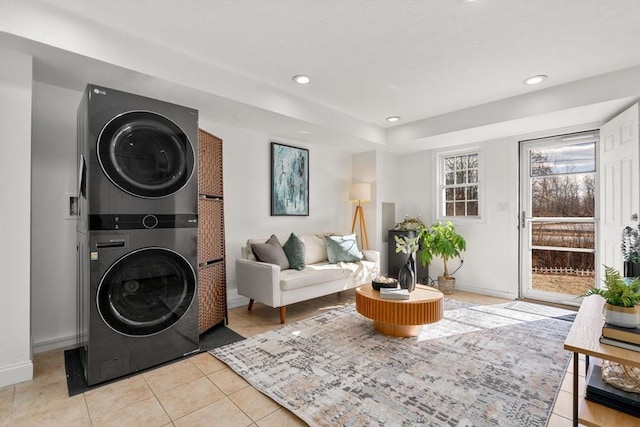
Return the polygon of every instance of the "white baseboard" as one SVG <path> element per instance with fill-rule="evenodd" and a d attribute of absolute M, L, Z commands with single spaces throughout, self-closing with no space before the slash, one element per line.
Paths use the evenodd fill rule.
<path fill-rule="evenodd" d="M 517 294 L 509 292 L 505 292 L 492 290 L 471 286 L 467 286 L 463 284 L 456 283 L 455 288 L 457 290 L 483 295 L 510 300 L 514 300 L 518 298 Z"/>
<path fill-rule="evenodd" d="M 233 288 L 227 290 L 227 302 L 228 308 L 233 308 L 238 307 L 249 304 L 249 298 L 242 296 L 238 294 L 237 289 Z"/>
<path fill-rule="evenodd" d="M 65 349 L 74 348 L 78 346 L 77 336 L 75 335 L 48 340 L 44 340 L 39 342 L 33 342 L 33 353 L 40 353 L 51 350 L 64 348 Z"/>
<path fill-rule="evenodd" d="M 19 363 L 0 368 L 0 387 L 15 384 L 20 382 L 32 380 L 33 378 L 33 364 L 31 360 Z"/>

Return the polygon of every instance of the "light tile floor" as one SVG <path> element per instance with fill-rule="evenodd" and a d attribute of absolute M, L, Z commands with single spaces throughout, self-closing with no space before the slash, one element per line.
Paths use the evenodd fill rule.
<path fill-rule="evenodd" d="M 301 426 L 306 425 L 291 413 L 260 393 L 231 370 L 208 353 L 204 353 L 112 383 L 73 397 L 68 397 L 64 364 L 63 349 L 34 354 L 34 380 L 0 388 L 0 427 L 11 426 L 196 426 L 247 426 L 276 427 Z M 229 327 L 245 337 L 256 335 L 279 326 L 279 310 L 256 303 L 250 313 L 243 306 L 229 310 Z M 354 301 L 353 290 L 336 295 L 330 295 L 290 306 L 287 310 L 287 322 L 293 322 Z M 570 363 L 548 427 L 570 426 L 572 409 L 572 365 Z M 457 291 L 451 298 L 483 304 L 497 304 L 506 300 Z M 584 388 L 584 371 L 582 367 L 580 390 Z"/>

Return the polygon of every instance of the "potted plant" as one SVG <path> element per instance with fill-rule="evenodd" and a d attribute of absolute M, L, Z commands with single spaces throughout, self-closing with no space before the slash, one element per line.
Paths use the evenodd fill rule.
<path fill-rule="evenodd" d="M 405 216 L 405 218 L 394 226 L 393 230 L 398 231 L 414 231 L 417 233 L 419 233 L 427 227 L 422 220 L 420 215 L 416 216 L 418 217 L 413 217 Z"/>
<path fill-rule="evenodd" d="M 466 242 L 464 238 L 456 232 L 454 225 L 449 220 L 445 223 L 438 222 L 433 224 L 427 229 L 423 230 L 420 236 L 420 250 L 419 255 L 423 265 L 429 264 L 434 257 L 441 257 L 444 263 L 444 271 L 442 276 L 438 276 L 438 285 L 440 290 L 445 294 L 452 294 L 455 286 L 455 278 L 449 275 L 447 263 L 452 258 L 459 257 L 466 248 Z"/>
<path fill-rule="evenodd" d="M 640 324 L 640 312 L 638 304 L 640 303 L 640 278 L 626 279 L 622 277 L 618 270 L 612 267 L 605 266 L 605 288 L 600 288 L 594 287 L 587 291 L 584 296 L 599 295 L 605 299 L 605 303 L 603 311 L 604 317 L 606 322 L 620 327 L 635 328 Z"/>

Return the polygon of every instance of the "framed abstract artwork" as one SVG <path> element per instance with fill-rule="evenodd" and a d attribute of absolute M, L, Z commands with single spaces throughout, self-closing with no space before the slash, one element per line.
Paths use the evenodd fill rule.
<path fill-rule="evenodd" d="M 309 153 L 307 149 L 299 148 L 272 142 L 271 147 L 271 216 L 309 216 Z"/>

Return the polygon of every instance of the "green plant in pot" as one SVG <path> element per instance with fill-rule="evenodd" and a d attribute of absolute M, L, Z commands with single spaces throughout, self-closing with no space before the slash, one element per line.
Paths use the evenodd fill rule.
<path fill-rule="evenodd" d="M 620 327 L 635 328 L 640 324 L 640 312 L 638 304 L 640 304 L 640 278 L 626 279 L 622 277 L 619 271 L 612 267 L 605 266 L 605 288 L 599 288 L 595 287 L 588 290 L 584 296 L 599 295 L 605 299 L 605 304 L 603 310 L 603 314 L 606 322 Z"/>
<path fill-rule="evenodd" d="M 430 264 L 434 257 L 438 257 L 442 259 L 444 264 L 443 276 L 438 276 L 438 285 L 440 290 L 445 294 L 452 294 L 455 286 L 455 278 L 449 275 L 447 262 L 453 258 L 460 257 L 462 252 L 466 250 L 466 242 L 464 238 L 456 232 L 454 225 L 449 220 L 445 223 L 438 222 L 433 224 L 420 234 L 420 250 L 419 254 L 421 262 L 425 265 Z"/>
<path fill-rule="evenodd" d="M 427 227 L 422 220 L 420 215 L 416 216 L 418 217 L 414 217 L 406 216 L 404 217 L 403 221 L 395 224 L 393 230 L 400 231 L 414 231 L 417 233 L 421 233 Z"/>

